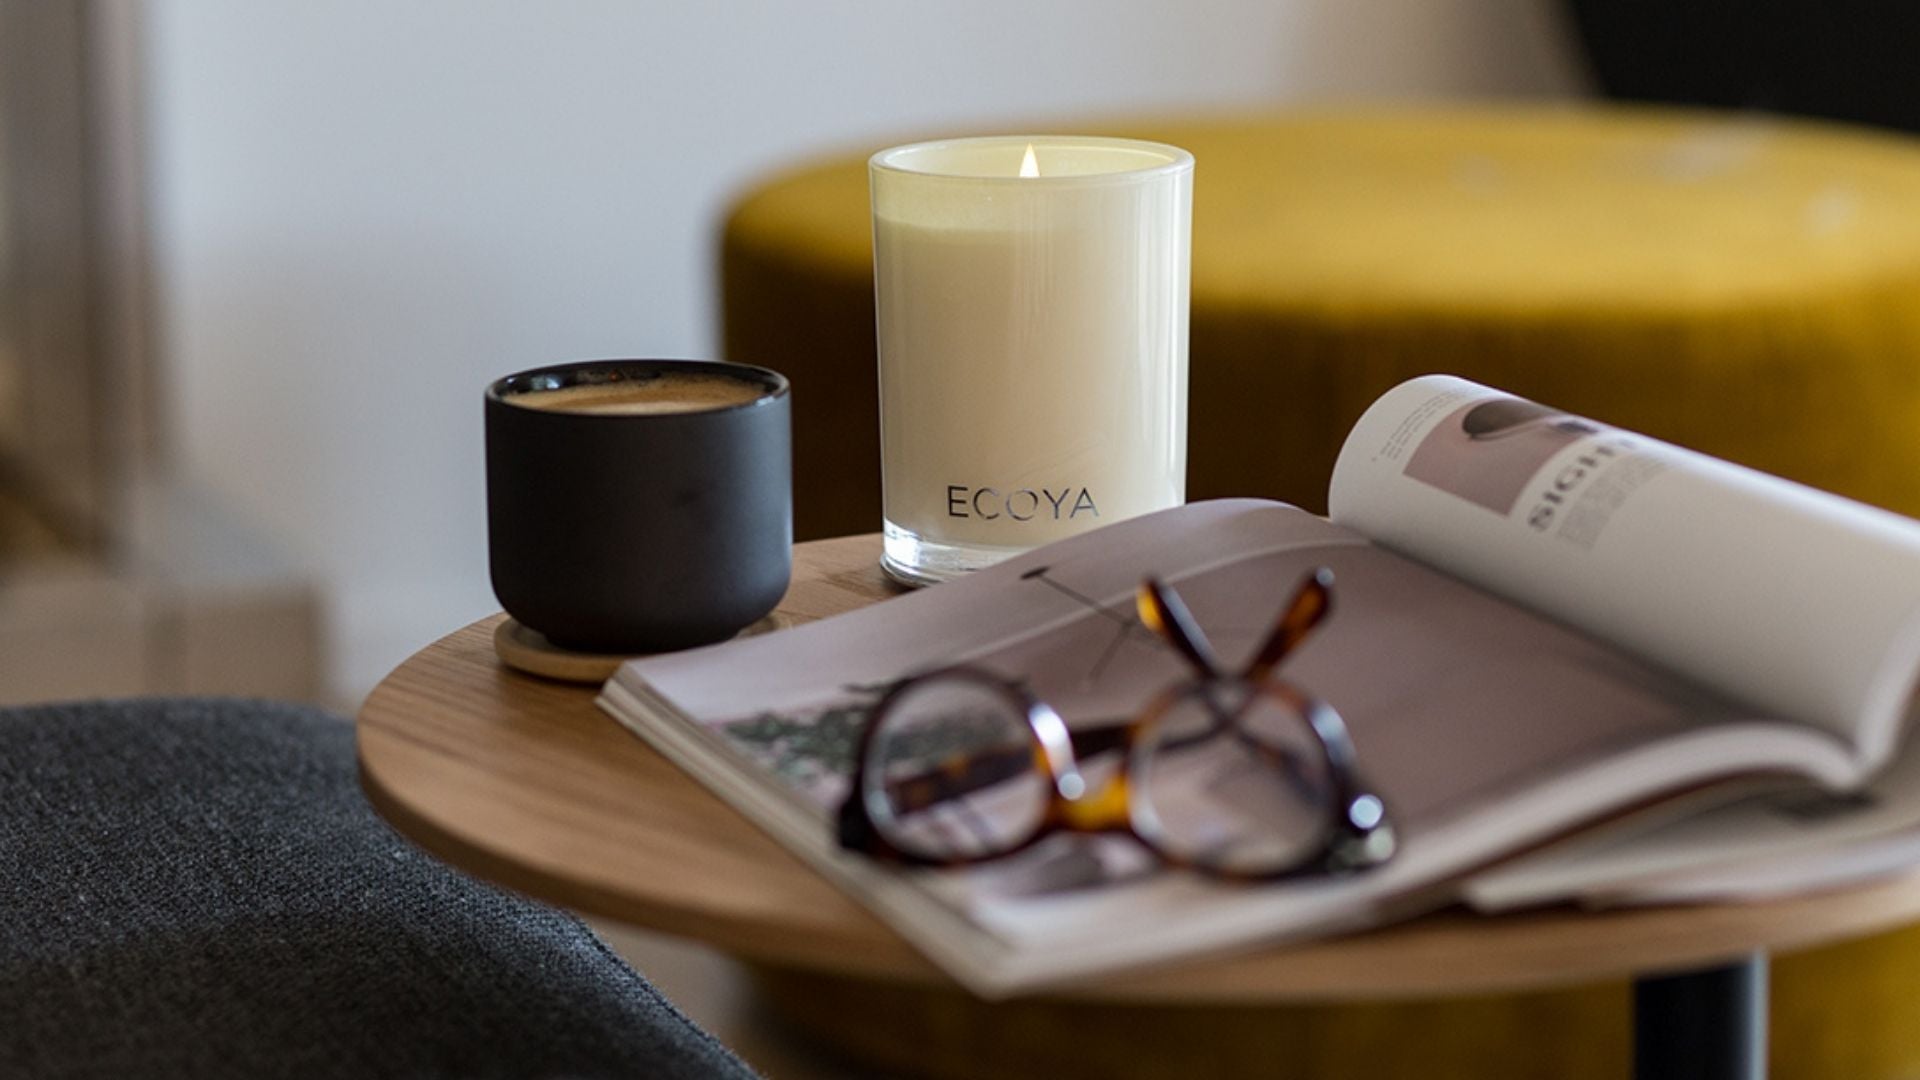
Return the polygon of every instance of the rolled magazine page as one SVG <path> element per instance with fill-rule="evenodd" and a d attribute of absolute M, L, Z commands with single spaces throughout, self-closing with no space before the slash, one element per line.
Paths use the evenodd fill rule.
<path fill-rule="evenodd" d="M 1332 519 L 1450 574 L 1579 627 L 1756 707 L 1824 726 L 1852 743 L 1865 769 L 1882 765 L 1894 748 L 1920 663 L 1920 522 L 1562 412 L 1463 379 L 1435 375 L 1404 382 L 1373 404 L 1353 429 L 1338 458 L 1329 493 Z"/>
<path fill-rule="evenodd" d="M 1752 783 L 1750 793 L 1717 789 L 1709 793 L 1719 804 L 1695 809 L 1683 804 L 1614 826 L 1593 830 L 1477 874 L 1463 888 L 1463 897 L 1478 910 L 1494 912 L 1577 898 L 1592 906 L 1760 896 L 1842 885 L 1912 868 L 1920 857 L 1920 742 L 1910 740 L 1869 785 L 1852 792 L 1827 792 L 1776 779 L 1770 784 Z"/>

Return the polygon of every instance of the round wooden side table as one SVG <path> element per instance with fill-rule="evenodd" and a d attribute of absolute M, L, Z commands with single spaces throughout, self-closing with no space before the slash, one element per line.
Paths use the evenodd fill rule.
<path fill-rule="evenodd" d="M 1751 903 L 1588 912 L 1561 909 L 1489 918 L 1453 910 L 1359 935 L 1218 957 L 1111 977 L 1029 999 L 984 1004 L 966 995 L 894 933 L 596 707 L 592 687 L 543 680 L 504 668 L 492 650 L 497 616 L 462 629 L 415 654 L 374 689 L 357 718 L 361 782 L 371 802 L 404 835 L 459 868 L 544 900 L 707 943 L 747 961 L 770 1004 L 812 1033 L 887 1069 L 941 1075 L 1167 1075 L 1177 1070 L 1299 1076 L 1622 1076 L 1635 1056 L 1638 1076 L 1758 1076 L 1765 1067 L 1767 955 L 1861 937 L 1920 920 L 1920 871 L 1858 887 Z M 877 535 L 812 542 L 796 547 L 794 582 L 778 613 L 795 624 L 856 608 L 894 594 L 877 569 Z M 1857 957 L 1799 972 L 1792 956 L 1776 963 L 1775 994 L 1813 998 L 1794 1007 L 1830 1010 L 1829 1020 L 1904 1029 L 1905 1017 L 1887 1011 L 1892 976 Z M 1782 1032 L 1773 1058 L 1781 1076 L 1892 1075 L 1897 1063 L 1868 1057 L 1828 1022 L 1821 1030 Z M 1845 997 L 1851 980 L 1880 1005 Z"/>

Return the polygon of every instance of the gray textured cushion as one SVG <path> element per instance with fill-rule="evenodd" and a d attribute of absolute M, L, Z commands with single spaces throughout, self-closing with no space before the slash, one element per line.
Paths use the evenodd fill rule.
<path fill-rule="evenodd" d="M 311 710 L 262 702 L 155 700 L 0 710 L 0 1077 L 277 1076 L 290 1077 L 749 1076 L 749 1069 L 677 1011 L 577 920 L 470 880 L 411 847 L 376 818 L 358 791 L 350 724 Z"/>

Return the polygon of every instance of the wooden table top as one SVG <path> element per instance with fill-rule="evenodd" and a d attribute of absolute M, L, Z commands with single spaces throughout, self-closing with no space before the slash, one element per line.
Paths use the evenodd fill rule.
<path fill-rule="evenodd" d="M 490 643 L 498 615 L 458 631 L 415 654 L 376 687 L 357 718 L 361 783 L 374 806 L 407 837 L 459 868 L 549 902 L 694 939 L 758 962 L 877 979 L 944 981 L 946 977 L 892 931 L 595 706 L 595 688 L 547 681 L 504 668 Z M 1452 910 L 1373 932 L 1288 947 L 1269 947 L 1112 977 L 1056 993 L 1088 998 L 1198 1002 L 1325 1001 L 1486 993 L 1589 982 L 1639 973 L 1695 968 L 1759 950 L 1785 952 L 1920 921 L 1920 870 L 1869 885 L 1753 903 L 1634 909 L 1595 914 L 1563 909 L 1490 918 Z M 895 594 L 877 569 L 877 535 L 805 543 L 796 548 L 794 582 L 778 610 L 795 624 L 850 610 Z"/>

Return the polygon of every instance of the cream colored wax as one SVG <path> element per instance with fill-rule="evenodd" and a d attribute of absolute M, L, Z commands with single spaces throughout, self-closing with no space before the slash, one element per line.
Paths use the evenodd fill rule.
<path fill-rule="evenodd" d="M 884 499 L 890 569 L 907 578 L 938 579 L 1076 532 L 1183 502 L 1186 452 L 1189 232 L 1192 158 L 1176 148 L 1128 141 L 1037 137 L 969 140 L 902 148 L 875 156 L 873 170 Z"/>

